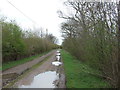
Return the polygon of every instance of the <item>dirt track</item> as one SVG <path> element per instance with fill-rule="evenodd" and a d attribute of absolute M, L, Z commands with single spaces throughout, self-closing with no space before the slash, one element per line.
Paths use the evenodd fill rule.
<path fill-rule="evenodd" d="M 52 51 L 47 54 L 37 58 L 33 60 L 28 62 L 14 67 L 4 71 L 1 73 L 4 74 L 15 73 L 20 74 L 24 71 L 36 64 L 44 59 L 49 56 L 53 54 L 54 52 L 55 54 L 55 50 Z"/>
<path fill-rule="evenodd" d="M 51 56 L 47 59 L 49 60 L 47 60 L 37 68 L 28 73 L 21 79 L 14 83 L 15 84 L 11 87 L 16 87 L 16 88 L 21 85 L 30 85 L 33 81 L 34 77 L 40 74 L 41 73 L 43 73 L 49 71 L 56 71 L 54 72 L 59 73 L 59 79 L 54 82 L 55 86 L 59 88 L 65 88 L 65 77 L 64 73 L 63 64 L 60 66 L 56 66 L 52 65 L 52 62 L 56 60 L 55 54 L 56 56 L 56 50 L 55 50 L 53 51 L 48 54 L 36 59 L 36 63 L 38 63 L 41 59 L 42 61 L 44 57 Z M 29 63 L 33 63 L 34 62 L 29 62 L 27 63 L 26 64 L 22 66 L 23 65 L 21 65 L 15 68 L 21 67 L 22 69 L 23 67 L 24 66 L 28 66 L 29 69 L 30 66 L 28 65 L 32 65 Z M 19 70 L 19 72 L 15 69 L 14 68 L 10 70 L 9 71 L 9 72 L 13 70 L 14 69 L 17 73 L 20 73 L 23 69 L 21 70 Z M 40 84 L 42 84 L 42 81 L 39 81 Z M 35 65 L 35 62 L 34 63 Z"/>

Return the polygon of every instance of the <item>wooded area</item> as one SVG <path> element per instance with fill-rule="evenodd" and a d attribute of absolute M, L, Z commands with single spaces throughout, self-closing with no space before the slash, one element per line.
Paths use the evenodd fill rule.
<path fill-rule="evenodd" d="M 44 32 L 42 28 L 37 32 L 35 32 L 28 30 L 22 30 L 22 28 L 18 25 L 17 25 L 15 21 L 7 22 L 5 18 L 3 16 L 0 20 L 0 24 L 2 25 L 2 59 L 3 57 L 2 61 L 3 63 L 11 61 L 23 59 L 23 58 L 28 57 L 35 55 L 40 54 L 44 52 L 49 51 L 53 49 L 58 48 L 58 45 L 56 45 L 57 39 L 56 37 L 51 34 L 45 33 Z"/>
<path fill-rule="evenodd" d="M 67 0 L 64 4 L 67 6 L 65 7 L 69 7 L 69 12 L 71 8 L 71 13 L 70 13 L 67 15 L 66 15 L 61 11 L 58 12 L 60 18 L 62 18 L 66 19 L 66 22 L 64 22 L 61 24 L 61 28 L 62 36 L 64 37 L 63 48 L 70 52 L 71 54 L 75 56 L 80 60 L 87 64 L 93 68 L 100 70 L 102 73 L 102 75 L 98 75 L 104 78 L 114 87 L 119 87 L 119 71 L 118 66 L 120 67 L 118 60 L 120 60 L 120 35 L 120 15 L 119 17 L 120 13 L 119 7 L 120 9 L 120 3 L 116 2 L 82 2 L 79 0 L 74 0 L 76 1 L 71 0 Z"/>

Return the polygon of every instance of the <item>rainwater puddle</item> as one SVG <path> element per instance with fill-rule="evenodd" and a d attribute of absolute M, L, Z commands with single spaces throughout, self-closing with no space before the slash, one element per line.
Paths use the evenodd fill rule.
<path fill-rule="evenodd" d="M 59 49 L 57 52 L 58 53 L 60 53 Z"/>
<path fill-rule="evenodd" d="M 52 65 L 59 66 L 62 64 L 61 62 L 57 61 L 53 62 L 52 61 Z"/>
<path fill-rule="evenodd" d="M 58 53 L 55 55 L 59 56 L 62 54 Z"/>
<path fill-rule="evenodd" d="M 50 71 L 42 73 L 41 73 L 34 77 L 34 79 L 30 85 L 22 85 L 18 87 L 21 88 L 54 88 L 57 86 L 54 85 L 54 81 L 58 80 L 59 79 L 59 75 L 60 74 L 56 73 L 56 71 Z"/>
<path fill-rule="evenodd" d="M 60 56 L 56 56 L 56 60 L 60 61 Z"/>
<path fill-rule="evenodd" d="M 59 66 L 63 63 L 60 62 L 60 54 L 61 56 L 60 51 L 57 51 L 56 58 L 57 61 L 53 62 L 52 61 L 52 65 Z"/>

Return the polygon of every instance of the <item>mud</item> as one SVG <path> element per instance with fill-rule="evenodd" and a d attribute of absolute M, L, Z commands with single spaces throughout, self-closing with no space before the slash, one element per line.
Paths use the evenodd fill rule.
<path fill-rule="evenodd" d="M 8 73 L 10 74 L 6 74 L 2 75 L 2 83 L 3 81 L 2 86 L 4 86 L 5 85 L 19 76 L 19 74 L 15 73 Z"/>
<path fill-rule="evenodd" d="M 33 60 L 28 62 L 14 67 L 4 71 L 1 73 L 4 74 L 15 73 L 20 74 L 24 71 L 36 64 L 42 61 L 42 60 L 56 52 L 54 49 L 53 51 L 52 51 L 47 54 L 37 58 Z"/>
<path fill-rule="evenodd" d="M 43 61 L 46 57 L 51 56 L 54 52 L 55 54 L 55 50 L 52 51 L 47 54 L 37 58 L 33 60 L 28 62 L 14 67 L 9 69 L 2 72 L 2 86 L 4 86 L 10 82 L 14 80 L 19 76 L 23 74 L 25 73 L 23 72 L 25 72 L 31 68 L 33 66 L 38 63 Z"/>
<path fill-rule="evenodd" d="M 11 88 L 45 88 L 43 87 L 48 88 L 63 88 L 67 87 L 65 85 L 65 76 L 64 71 L 63 64 L 62 64 L 59 66 L 52 65 L 52 62 L 56 61 L 56 56 L 57 52 L 55 51 L 50 58 L 37 68 L 28 73 L 21 79 L 15 82 L 14 85 L 11 86 Z M 60 60 L 61 62 L 63 61 L 61 60 Z"/>

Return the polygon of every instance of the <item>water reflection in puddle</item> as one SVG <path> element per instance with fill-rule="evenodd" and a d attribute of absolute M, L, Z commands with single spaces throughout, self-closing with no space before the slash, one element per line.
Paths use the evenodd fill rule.
<path fill-rule="evenodd" d="M 52 65 L 59 66 L 62 64 L 61 62 L 57 61 L 53 62 L 52 61 Z"/>
<path fill-rule="evenodd" d="M 56 56 L 56 60 L 60 61 L 60 56 Z"/>
<path fill-rule="evenodd" d="M 49 71 L 47 72 L 38 74 L 40 75 L 35 76 L 33 82 L 29 85 L 22 85 L 18 87 L 20 88 L 55 88 L 54 81 L 59 79 L 59 75 L 60 74 L 56 73 L 56 71 Z"/>
<path fill-rule="evenodd" d="M 57 49 L 57 53 L 60 53 L 59 49 L 58 51 Z"/>
<path fill-rule="evenodd" d="M 60 62 L 60 55 L 61 57 L 60 51 L 57 51 L 56 58 L 57 61 L 53 62 L 52 61 L 52 65 L 59 66 L 63 63 Z"/>
<path fill-rule="evenodd" d="M 58 53 L 55 55 L 59 56 L 62 54 Z"/>

